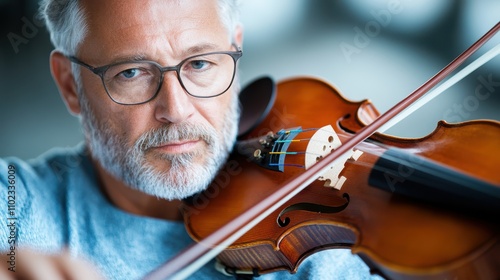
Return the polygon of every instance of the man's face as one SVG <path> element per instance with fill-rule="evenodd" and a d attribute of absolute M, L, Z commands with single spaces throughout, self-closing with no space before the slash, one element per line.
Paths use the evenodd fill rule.
<path fill-rule="evenodd" d="M 236 135 L 238 112 L 235 85 L 222 95 L 211 98 L 196 98 L 189 95 L 183 90 L 174 71 L 165 73 L 163 84 L 156 98 L 146 104 L 126 106 L 114 103 L 107 95 L 100 78 L 86 69 L 81 68 L 82 86 L 80 93 L 82 120 L 85 132 L 92 154 L 107 171 L 131 187 L 166 199 L 180 199 L 203 189 L 211 180 L 226 157 Z M 100 66 L 118 62 L 137 59 L 155 61 L 164 66 L 171 66 L 190 56 L 213 51 L 232 51 L 230 36 L 219 18 L 216 1 L 198 1 L 194 0 L 172 1 L 128 1 L 108 1 L 84 1 L 83 5 L 88 25 L 87 35 L 80 47 L 77 57 L 91 65 Z"/>

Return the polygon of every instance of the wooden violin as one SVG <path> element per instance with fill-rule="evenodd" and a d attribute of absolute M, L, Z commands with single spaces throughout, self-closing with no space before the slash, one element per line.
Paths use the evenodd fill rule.
<path fill-rule="evenodd" d="M 497 221 L 500 197 L 500 157 L 500 122 L 481 120 L 452 124 L 440 121 L 433 133 L 421 138 L 400 138 L 376 132 L 408 103 L 412 103 L 458 66 L 500 28 L 498 23 L 493 29 L 433 78 L 392 109 L 381 115 L 369 101 L 353 102 L 343 97 L 335 87 L 323 81 L 311 78 L 290 79 L 279 83 L 270 109 L 257 126 L 240 140 L 228 162 L 207 190 L 187 200 L 184 206 L 185 224 L 192 238 L 197 242 L 146 278 L 157 279 L 178 273 L 179 267 L 200 262 L 199 257 L 209 251 L 218 253 L 218 261 L 228 273 L 247 273 L 255 275 L 280 270 L 296 271 L 301 261 L 319 250 L 349 248 L 363 259 L 373 272 L 390 279 L 500 279 L 500 225 Z"/>
<path fill-rule="evenodd" d="M 384 148 L 374 144 L 359 144 L 357 151 L 362 153 L 347 160 L 336 178 L 316 180 L 219 254 L 218 259 L 230 271 L 241 273 L 265 273 L 282 269 L 294 272 L 301 261 L 318 250 L 337 248 L 350 248 L 371 266 L 373 271 L 391 279 L 412 279 L 413 275 L 430 276 L 417 278 L 454 279 L 450 276 L 465 275 L 493 279 L 500 276 L 500 228 L 496 222 L 438 205 L 432 205 L 372 187 L 370 181 Z M 192 198 L 186 206 L 185 221 L 188 231 L 195 241 L 201 241 L 210 234 L 276 191 L 287 178 L 303 171 L 306 156 L 322 157 L 321 151 L 334 149 L 333 135 L 325 128 L 310 131 L 296 127 L 312 128 L 329 122 L 338 136 L 354 133 L 378 116 L 377 110 L 367 101 L 357 103 L 348 101 L 332 86 L 322 81 L 309 78 L 299 78 L 280 82 L 273 109 L 263 122 L 247 136 L 257 144 L 241 143 L 222 174 L 218 176 L 207 191 Z M 473 121 L 454 125 L 441 122 L 433 133 L 420 139 L 404 139 L 381 134 L 372 135 L 371 140 L 404 151 L 404 161 L 396 162 L 396 168 L 381 171 L 382 183 L 399 189 L 404 181 L 424 163 L 416 155 L 450 166 L 495 185 L 500 186 L 500 174 L 497 170 L 500 163 L 500 123 L 492 121 Z M 266 133 L 276 125 L 294 129 L 298 136 L 288 137 Z M 298 154 L 314 144 L 319 144 L 319 151 Z M 275 111 L 289 116 L 278 124 Z M 267 161 L 268 168 L 264 168 L 255 161 Z M 290 143 L 286 149 L 277 148 L 280 143 Z M 282 134 L 293 134 L 294 130 L 288 130 Z M 322 135 L 315 140 L 313 133 Z"/>

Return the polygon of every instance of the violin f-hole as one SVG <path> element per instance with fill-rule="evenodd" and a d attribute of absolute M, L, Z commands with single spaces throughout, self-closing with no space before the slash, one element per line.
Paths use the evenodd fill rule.
<path fill-rule="evenodd" d="M 350 202 L 350 198 L 348 194 L 344 193 L 342 197 L 345 199 L 345 203 L 341 205 L 337 206 L 331 206 L 312 203 L 298 203 L 291 205 L 287 207 L 281 211 L 277 218 L 277 224 L 281 227 L 285 227 L 289 225 L 291 221 L 289 217 L 282 218 L 283 215 L 292 211 L 301 210 L 311 212 L 331 214 L 334 213 L 338 213 L 346 209 Z"/>

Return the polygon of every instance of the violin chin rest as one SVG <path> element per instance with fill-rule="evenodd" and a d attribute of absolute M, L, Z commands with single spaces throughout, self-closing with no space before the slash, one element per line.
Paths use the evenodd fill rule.
<path fill-rule="evenodd" d="M 255 128 L 263 121 L 270 111 L 276 99 L 276 84 L 270 77 L 264 76 L 253 81 L 242 89 L 242 90 L 239 94 L 239 99 L 241 106 L 241 113 L 239 122 L 238 137 L 240 139 L 250 132 Z"/>

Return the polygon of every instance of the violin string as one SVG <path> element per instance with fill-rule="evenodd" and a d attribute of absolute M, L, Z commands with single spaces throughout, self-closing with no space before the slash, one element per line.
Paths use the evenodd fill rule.
<path fill-rule="evenodd" d="M 274 142 L 279 143 L 286 143 L 299 142 L 313 140 L 310 138 L 303 138 L 301 139 L 282 140 L 277 140 Z"/>
<path fill-rule="evenodd" d="M 273 155 L 302 155 L 306 154 L 318 156 L 324 156 L 321 154 L 310 152 L 301 151 L 295 152 L 291 151 L 293 152 L 269 152 L 266 154 Z"/>
<path fill-rule="evenodd" d="M 322 143 L 329 143 L 329 141 L 316 139 L 308 138 L 301 138 L 303 139 L 299 139 L 281 140 L 276 140 L 275 143 L 294 143 L 299 142 L 312 141 Z"/>
<path fill-rule="evenodd" d="M 293 152 L 268 152 L 268 154 L 273 155 L 293 155 L 304 154 L 307 152 L 295 152 L 291 151 Z"/>

